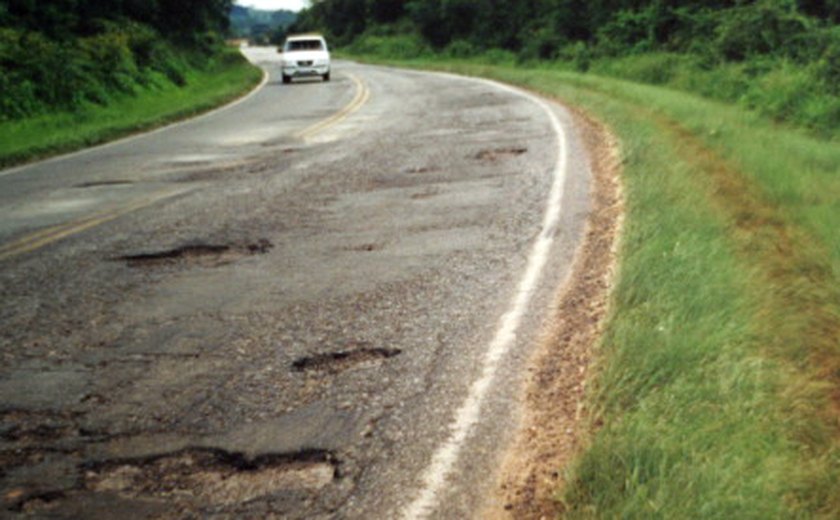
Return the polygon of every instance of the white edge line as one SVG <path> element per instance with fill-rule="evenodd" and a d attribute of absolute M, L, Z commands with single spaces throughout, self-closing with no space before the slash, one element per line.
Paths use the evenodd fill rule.
<path fill-rule="evenodd" d="M 234 107 L 246 101 L 263 89 L 268 82 L 270 76 L 266 68 L 261 67 L 263 74 L 261 82 L 247 94 L 234 100 L 227 104 L 204 113 L 160 127 L 151 130 L 130 135 L 122 138 L 72 152 L 21 165 L 0 171 L 0 178 L 19 173 L 29 168 L 76 157 L 125 143 L 159 133 L 209 117 Z"/>
<path fill-rule="evenodd" d="M 490 80 L 438 73 L 436 75 L 455 77 L 487 84 L 530 100 L 545 111 L 557 136 L 558 156 L 553 175 L 553 181 L 540 233 L 529 256 L 527 266 L 508 311 L 500 319 L 494 336 L 482 360 L 481 376 L 472 383 L 466 400 L 462 403 L 449 427 L 449 436 L 436 450 L 422 477 L 422 487 L 415 498 L 402 511 L 401 517 L 407 520 L 427 519 L 439 505 L 440 494 L 445 487 L 449 476 L 459 458 L 463 446 L 479 419 L 482 407 L 502 359 L 508 352 L 515 341 L 517 332 L 548 259 L 554 239 L 553 231 L 559 221 L 562 199 L 567 171 L 567 143 L 565 131 L 553 109 L 542 99 L 527 92 Z"/>

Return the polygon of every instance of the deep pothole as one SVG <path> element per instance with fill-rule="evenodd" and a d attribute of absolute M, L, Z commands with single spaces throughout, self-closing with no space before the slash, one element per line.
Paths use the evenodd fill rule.
<path fill-rule="evenodd" d="M 262 239 L 256 242 L 244 244 L 191 244 L 168 250 L 130 255 L 120 256 L 115 259 L 121 261 L 132 267 L 152 267 L 183 264 L 196 265 L 211 267 L 225 265 L 244 257 L 268 253 L 273 248 L 273 244 L 267 240 Z"/>
<path fill-rule="evenodd" d="M 216 449 L 195 448 L 176 453 L 142 459 L 104 462 L 85 468 L 83 479 L 86 490 L 97 492 L 111 492 L 130 498 L 143 498 L 185 500 L 207 505 L 223 506 L 244 502 L 282 491 L 319 491 L 339 477 L 339 463 L 329 451 L 312 450 L 289 454 L 270 454 L 249 458 L 242 454 Z"/>
<path fill-rule="evenodd" d="M 483 150 L 479 152 L 475 155 L 475 158 L 482 161 L 495 162 L 505 158 L 517 156 L 525 154 L 528 150 L 526 147 L 502 147 L 504 148 L 499 148 Z"/>
<path fill-rule="evenodd" d="M 376 348 L 355 348 L 348 350 L 331 353 L 326 353 L 303 357 L 293 362 L 292 367 L 296 372 L 315 372 L 340 373 L 355 368 L 369 366 L 400 355 L 402 351 L 398 349 Z"/>

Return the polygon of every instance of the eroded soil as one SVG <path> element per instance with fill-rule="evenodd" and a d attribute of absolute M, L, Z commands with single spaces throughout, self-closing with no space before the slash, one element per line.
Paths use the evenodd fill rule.
<path fill-rule="evenodd" d="M 616 252 L 622 224 L 622 198 L 619 178 L 620 166 L 617 141 L 604 126 L 581 111 L 572 110 L 579 130 L 589 152 L 593 177 L 593 208 L 588 222 L 585 241 L 576 259 L 572 277 L 557 299 L 553 313 L 556 320 L 545 336 L 533 359 L 524 400 L 524 417 L 515 441 L 508 451 L 500 476 L 495 497 L 481 517 L 499 519 L 532 519 L 555 518 L 562 513 L 562 505 L 557 499 L 562 485 L 561 472 L 579 451 L 588 437 L 584 399 L 594 354 L 608 310 L 609 295 L 616 268 Z"/>

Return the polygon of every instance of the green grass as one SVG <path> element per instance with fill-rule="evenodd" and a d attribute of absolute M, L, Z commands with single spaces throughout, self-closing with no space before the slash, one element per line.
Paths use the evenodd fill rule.
<path fill-rule="evenodd" d="M 627 214 L 620 252 L 620 275 L 613 290 L 611 314 L 597 353 L 597 366 L 587 402 L 593 427 L 592 442 L 569 469 L 561 496 L 568 518 L 840 518 L 840 443 L 837 398 L 840 381 L 840 263 L 840 146 L 791 127 L 784 127 L 733 106 L 666 89 L 573 72 L 426 59 L 400 64 L 483 76 L 517 84 L 584 108 L 608 124 L 620 139 Z"/>
<path fill-rule="evenodd" d="M 0 122 L 0 166 L 7 166 L 91 146 L 198 114 L 235 99 L 254 87 L 261 80 L 261 72 L 237 53 L 233 55 L 228 51 L 215 65 L 203 70 L 191 69 L 186 74 L 186 86 L 178 87 L 160 75 L 146 87 L 137 87 L 135 95 L 116 96 L 106 106 L 91 104 L 72 112 L 59 112 L 18 120 Z"/>

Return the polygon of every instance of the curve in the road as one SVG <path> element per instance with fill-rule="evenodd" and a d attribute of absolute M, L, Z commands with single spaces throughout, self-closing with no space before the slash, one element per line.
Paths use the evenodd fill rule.
<path fill-rule="evenodd" d="M 494 336 L 483 357 L 481 375 L 471 386 L 467 397 L 458 410 L 451 424 L 449 437 L 435 450 L 431 463 L 424 472 L 422 486 L 417 496 L 402 512 L 402 517 L 407 520 L 428 518 L 438 505 L 439 496 L 458 459 L 463 446 L 479 420 L 481 409 L 499 367 L 500 361 L 514 343 L 518 329 L 547 262 L 553 241 L 554 231 L 558 224 L 561 212 L 561 204 L 567 169 L 567 153 L 566 134 L 560 121 L 550 106 L 543 100 L 531 94 L 500 83 L 481 79 L 474 80 L 527 99 L 539 106 L 549 118 L 557 138 L 558 154 L 553 173 L 553 180 L 539 236 L 533 245 L 524 274 L 521 279 L 507 312 L 501 317 Z"/>
<path fill-rule="evenodd" d="M 353 75 L 348 73 L 347 76 L 353 81 L 356 86 L 356 94 L 349 104 L 331 116 L 310 126 L 293 135 L 297 138 L 307 140 L 324 131 L 338 124 L 360 109 L 366 104 L 370 97 L 370 90 L 360 79 Z"/>

